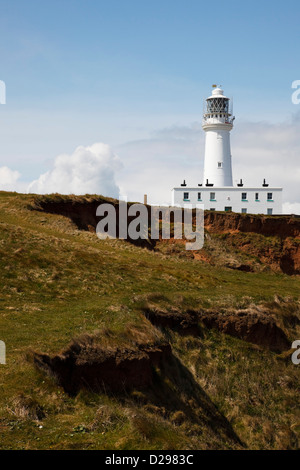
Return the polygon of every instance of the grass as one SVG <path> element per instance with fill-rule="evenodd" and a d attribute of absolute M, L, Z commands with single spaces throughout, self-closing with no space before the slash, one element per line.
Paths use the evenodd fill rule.
<path fill-rule="evenodd" d="M 126 344 L 128 328 L 138 335 L 152 336 L 153 328 L 141 315 L 141 304 L 150 300 L 160 305 L 188 306 L 192 308 L 270 302 L 280 319 L 282 309 L 274 304 L 274 296 L 289 297 L 295 301 L 299 298 L 299 277 L 265 272 L 246 273 L 206 264 L 198 261 L 139 248 L 120 240 L 99 241 L 94 234 L 80 231 L 68 218 L 27 209 L 34 203 L 34 196 L 0 192 L 0 339 L 5 341 L 7 349 L 7 366 L 0 366 L 0 423 L 1 449 L 153 449 L 239 448 L 240 444 L 230 435 L 229 428 L 247 448 L 268 449 L 297 448 L 300 422 L 298 393 L 299 371 L 289 360 L 213 331 L 207 331 L 203 338 L 182 337 L 168 332 L 177 363 L 163 376 L 157 376 L 156 390 L 146 395 L 138 391 L 123 398 L 84 391 L 72 399 L 51 379 L 38 372 L 27 359 L 30 350 L 55 353 L 67 346 L 71 339 L 80 335 L 109 328 L 119 345 Z M 217 428 L 218 420 L 210 420 L 207 414 L 214 406 L 230 426 L 220 434 Z M 282 314 L 283 327 L 287 327 L 290 312 L 287 307 Z M 291 341 L 298 333 L 297 326 L 289 326 Z M 171 405 L 165 402 L 165 390 L 169 390 Z M 53 201 L 62 201 L 62 196 L 53 195 Z M 178 377 L 181 388 L 177 386 L 172 376 Z"/>

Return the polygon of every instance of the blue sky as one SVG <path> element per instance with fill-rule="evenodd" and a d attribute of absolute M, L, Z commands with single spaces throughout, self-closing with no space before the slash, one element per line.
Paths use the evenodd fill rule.
<path fill-rule="evenodd" d="M 267 121 L 268 125 L 293 120 L 300 110 L 291 101 L 291 82 L 299 79 L 300 9 L 299 1 L 247 2 L 236 1 L 154 0 L 150 2 L 131 0 L 26 0 L 0 0 L 0 79 L 5 81 L 7 88 L 7 105 L 0 107 L 0 165 L 19 171 L 28 182 L 50 168 L 56 156 L 61 153 L 72 153 L 77 146 L 102 142 L 115 148 L 129 176 L 128 155 L 124 150 L 133 142 L 153 143 L 165 128 L 190 128 L 196 122 L 201 122 L 202 101 L 210 92 L 212 82 L 222 84 L 227 94 L 234 97 L 234 110 L 238 123 Z M 199 172 L 201 172 L 201 154 L 199 157 Z M 183 157 L 185 162 L 189 155 L 188 151 Z"/>
<path fill-rule="evenodd" d="M 12 106 L 80 110 L 97 109 L 101 105 L 101 111 L 118 112 L 157 113 L 190 113 L 199 113 L 199 102 L 213 80 L 220 83 L 239 97 L 238 107 L 246 113 L 288 110 L 291 78 L 297 77 L 299 68 L 298 51 L 300 36 L 300 7 L 297 1 L 253 2 L 228 1 L 202 2 L 198 0 L 154 0 L 150 2 L 127 0 L 58 0 L 47 1 L 1 0 L 0 40 L 1 46 L 1 66 L 3 78 L 9 86 L 9 100 Z M 253 98 L 256 102 L 253 108 Z"/>

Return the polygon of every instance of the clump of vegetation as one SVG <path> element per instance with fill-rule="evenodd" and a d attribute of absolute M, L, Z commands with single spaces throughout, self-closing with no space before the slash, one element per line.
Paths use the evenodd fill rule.
<path fill-rule="evenodd" d="M 45 418 L 45 414 L 43 408 L 36 400 L 31 397 L 26 397 L 22 394 L 19 395 L 12 400 L 11 406 L 8 406 L 8 411 L 14 416 L 22 420 L 27 420 L 25 419 L 36 421 L 40 421 Z"/>

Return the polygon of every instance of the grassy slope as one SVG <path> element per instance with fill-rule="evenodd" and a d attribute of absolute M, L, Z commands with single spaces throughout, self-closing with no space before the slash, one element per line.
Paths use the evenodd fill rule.
<path fill-rule="evenodd" d="M 26 359 L 26 354 L 30 349 L 47 352 L 56 352 L 67 345 L 71 338 L 85 332 L 110 328 L 120 341 L 128 329 L 135 328 L 149 332 L 154 328 L 142 318 L 139 307 L 141 302 L 154 298 L 153 293 L 163 296 L 173 305 L 209 306 L 214 303 L 236 304 L 245 302 L 245 297 L 256 302 L 273 299 L 274 294 L 296 298 L 299 294 L 299 278 L 269 273 L 246 273 L 213 267 L 199 262 L 172 257 L 138 248 L 121 241 L 100 241 L 92 234 L 78 231 L 71 222 L 63 217 L 28 210 L 27 206 L 32 200 L 32 196 L 0 192 L 0 339 L 5 341 L 7 346 L 7 366 L 0 366 L 0 414 L 1 448 L 114 448 L 118 449 L 139 448 L 184 448 L 235 447 L 234 442 L 219 434 L 212 424 L 201 426 L 201 416 L 195 419 L 190 415 L 198 406 L 194 406 L 179 418 L 174 411 L 166 414 L 164 399 L 150 406 L 148 399 L 139 392 L 121 402 L 118 398 L 84 392 L 74 399 L 69 397 L 51 380 L 40 375 Z M 183 368 L 192 373 L 198 386 L 226 417 L 243 443 L 249 448 L 296 448 L 299 428 L 297 386 L 299 375 L 296 367 L 288 360 L 279 359 L 274 353 L 264 352 L 243 342 L 208 330 L 202 338 L 183 338 L 171 333 L 172 347 Z M 45 417 L 41 422 L 34 419 L 34 402 L 44 409 Z M 185 390 L 184 400 L 193 399 L 192 392 Z M 26 408 L 28 397 L 32 400 Z M 174 389 L 174 395 L 181 392 Z"/>

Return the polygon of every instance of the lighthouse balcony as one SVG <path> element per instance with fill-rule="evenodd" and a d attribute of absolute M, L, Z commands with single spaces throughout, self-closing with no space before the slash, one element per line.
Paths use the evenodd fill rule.
<path fill-rule="evenodd" d="M 234 117 L 232 117 L 228 115 L 207 114 L 206 114 L 203 117 L 203 125 L 212 124 L 220 124 L 218 123 L 224 124 L 228 124 L 232 126 L 233 125 Z"/>

